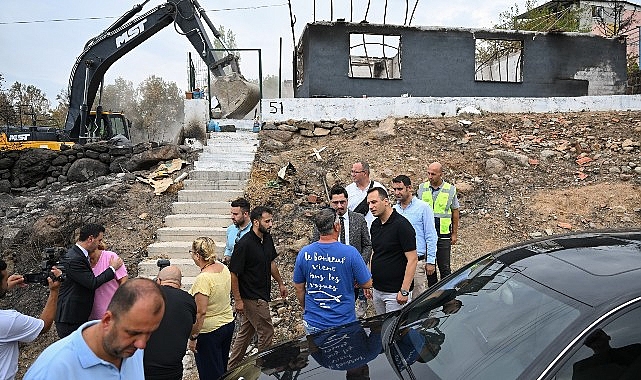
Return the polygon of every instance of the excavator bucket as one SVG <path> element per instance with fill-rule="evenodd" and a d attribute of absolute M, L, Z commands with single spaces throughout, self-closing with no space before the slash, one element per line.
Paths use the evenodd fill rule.
<path fill-rule="evenodd" d="M 260 100 L 260 94 L 259 87 L 255 84 L 249 82 L 241 75 L 237 73 L 232 73 L 227 75 L 216 78 L 212 86 L 212 93 L 219 101 L 223 118 L 234 119 L 241 119 L 245 116 L 250 113 L 253 108 L 257 105 Z"/>

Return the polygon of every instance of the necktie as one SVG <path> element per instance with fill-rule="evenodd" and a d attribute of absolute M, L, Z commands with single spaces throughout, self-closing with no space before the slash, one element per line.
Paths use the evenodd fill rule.
<path fill-rule="evenodd" d="M 339 217 L 341 230 L 340 233 L 340 242 L 344 244 L 345 242 L 345 232 L 344 217 L 340 216 L 342 217 Z"/>

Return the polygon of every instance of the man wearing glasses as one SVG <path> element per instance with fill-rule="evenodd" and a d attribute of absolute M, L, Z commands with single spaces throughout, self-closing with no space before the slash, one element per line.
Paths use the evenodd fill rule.
<path fill-rule="evenodd" d="M 349 210 L 359 213 L 365 216 L 365 219 L 369 230 L 374 219 L 374 217 L 370 211 L 366 200 L 368 191 L 374 187 L 384 188 L 384 186 L 380 183 L 370 179 L 370 168 L 368 163 L 362 160 L 353 164 L 351 171 L 351 175 L 353 182 L 349 184 L 346 188 L 348 195 L 348 206 Z"/>
<path fill-rule="evenodd" d="M 246 199 L 241 197 L 231 202 L 231 207 L 230 212 L 232 223 L 227 229 L 226 238 L 226 245 L 224 253 L 223 264 L 228 265 L 232 255 L 235 245 L 241 237 L 245 235 L 250 229 L 251 224 L 249 215 L 250 211 L 250 203 Z"/>
<path fill-rule="evenodd" d="M 367 266 L 371 256 L 371 242 L 367 225 L 364 216 L 348 209 L 348 194 L 345 188 L 339 185 L 335 185 L 330 190 L 330 205 L 335 210 L 340 222 L 341 229 L 338 241 L 344 244 L 353 246 L 360 254 Z M 365 316 L 367 308 L 367 300 L 361 287 L 354 287 L 356 303 L 356 314 L 359 318 Z M 313 241 L 318 241 L 320 237 L 319 230 L 315 226 L 313 236 Z"/>

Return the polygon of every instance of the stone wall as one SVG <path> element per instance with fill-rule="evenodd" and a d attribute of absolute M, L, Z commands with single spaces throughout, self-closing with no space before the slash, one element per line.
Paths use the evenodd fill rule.
<path fill-rule="evenodd" d="M 19 192 L 34 187 L 43 188 L 52 183 L 84 182 L 109 173 L 132 172 L 149 169 L 161 161 L 180 158 L 182 153 L 186 152 L 189 148 L 176 145 L 159 145 L 155 143 L 143 143 L 132 146 L 114 146 L 104 142 L 83 145 L 77 144 L 72 147 L 62 145 L 60 152 L 46 149 L 29 149 L 0 152 L 0 193 Z"/>

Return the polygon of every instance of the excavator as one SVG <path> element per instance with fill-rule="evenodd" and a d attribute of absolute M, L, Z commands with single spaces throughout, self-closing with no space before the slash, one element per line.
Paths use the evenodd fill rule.
<path fill-rule="evenodd" d="M 216 79 L 212 87 L 213 94 L 219 101 L 224 118 L 242 118 L 253 109 L 260 99 L 258 86 L 246 81 L 240 71 L 237 57 L 229 52 L 223 57 L 211 41 L 205 29 L 205 23 L 216 39 L 220 39 L 221 35 L 197 0 L 170 0 L 137 17 L 149 0 L 145 0 L 124 14 L 100 34 L 87 42 L 82 52 L 78 57 L 72 70 L 69 82 L 69 106 L 64 127 L 53 141 L 53 131 L 47 130 L 48 134 L 38 133 L 38 127 L 31 127 L 27 130 L 12 131 L 7 127 L 4 137 L 0 136 L 0 149 L 23 149 L 15 147 L 30 145 L 25 143 L 32 140 L 35 145 L 45 145 L 43 141 L 51 141 L 49 149 L 57 149 L 66 142 L 83 143 L 108 139 L 119 133 L 128 138 L 128 121 L 121 113 L 105 112 L 99 103 L 95 111 L 91 111 L 99 89 L 101 93 L 104 75 L 113 63 L 165 27 L 173 25 L 176 32 L 185 36 L 196 50 Z M 10 145 L 22 138 L 21 145 Z"/>

